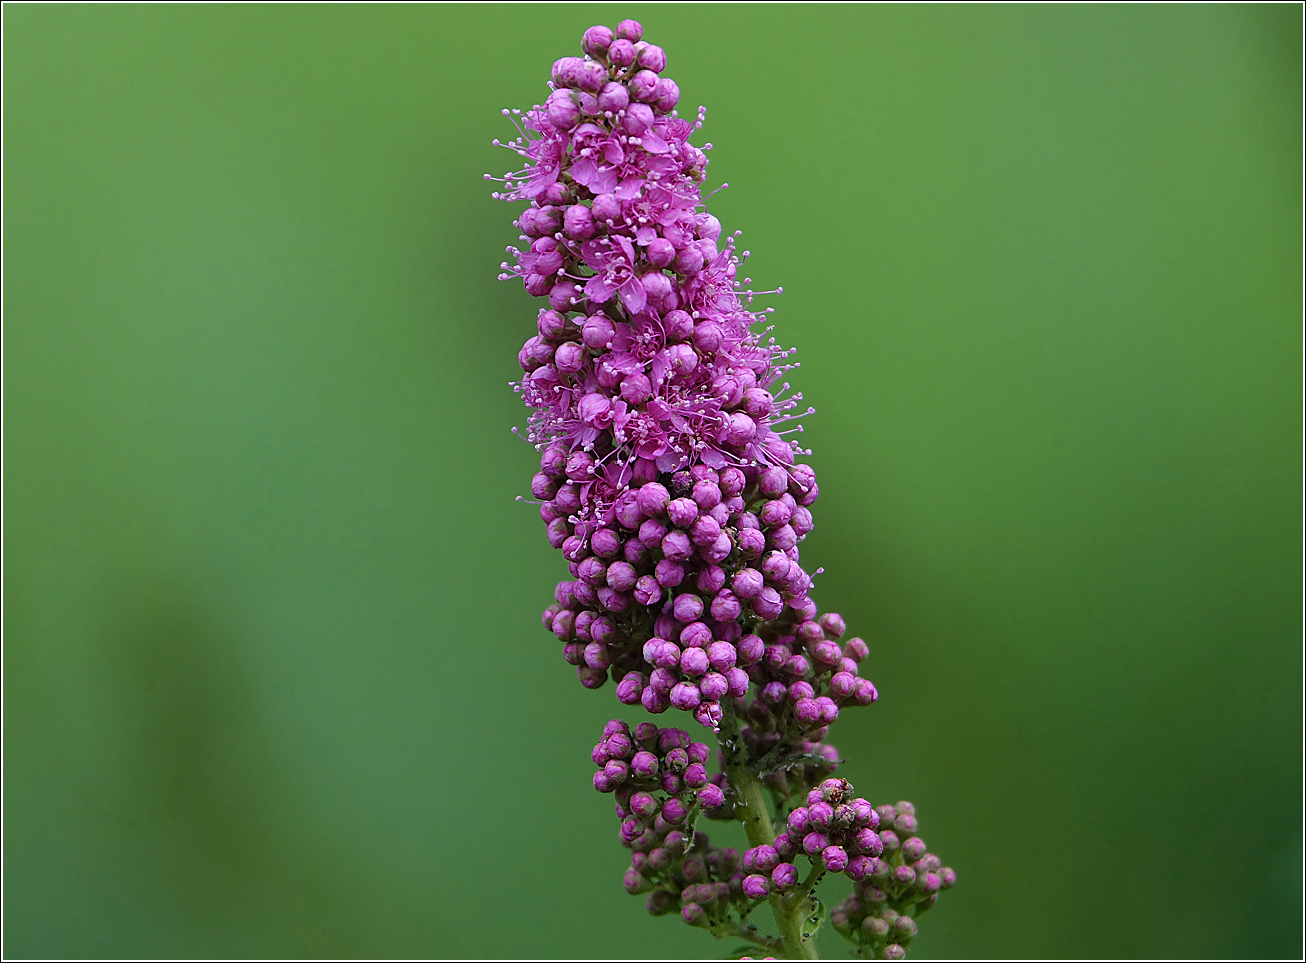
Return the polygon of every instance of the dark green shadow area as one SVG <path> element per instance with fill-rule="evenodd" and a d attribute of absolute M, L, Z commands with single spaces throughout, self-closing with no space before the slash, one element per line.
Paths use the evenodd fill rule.
<path fill-rule="evenodd" d="M 818 411 L 805 428 L 823 493 L 803 556 L 825 569 L 816 596 L 870 641 L 880 704 L 842 718 L 834 736 L 857 788 L 878 801 L 915 800 L 927 840 L 957 868 L 962 882 L 923 923 L 912 957 L 1297 957 L 1301 955 L 1301 10 L 1292 6 L 1040 7 L 604 7 L 6 7 L 4 11 L 4 954 L 15 957 L 696 957 L 730 950 L 624 895 L 612 803 L 590 791 L 589 747 L 618 707 L 611 690 L 583 691 L 537 619 L 565 567 L 524 505 L 533 452 L 507 432 L 525 418 L 508 386 L 536 310 L 520 288 L 494 281 L 513 216 L 480 178 L 509 166 L 501 108 L 543 100 L 550 63 L 575 51 L 583 27 L 634 15 L 666 50 L 687 111 L 706 103 L 714 211 L 752 253 L 747 272 L 777 297 L 777 337 L 800 348 L 794 380 Z"/>

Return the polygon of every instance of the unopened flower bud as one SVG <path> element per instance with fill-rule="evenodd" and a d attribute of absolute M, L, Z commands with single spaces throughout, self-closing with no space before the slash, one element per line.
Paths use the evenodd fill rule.
<path fill-rule="evenodd" d="M 770 885 L 766 877 L 758 874 L 753 874 L 745 877 L 742 886 L 744 894 L 751 900 L 763 899 L 769 893 Z"/>
<path fill-rule="evenodd" d="M 778 889 L 784 890 L 792 888 L 797 885 L 798 879 L 797 870 L 793 863 L 786 862 L 778 864 L 771 874 L 771 882 Z"/>
<path fill-rule="evenodd" d="M 680 903 L 674 895 L 664 890 L 656 890 L 649 895 L 646 904 L 647 911 L 654 916 L 663 916 L 675 911 Z"/>

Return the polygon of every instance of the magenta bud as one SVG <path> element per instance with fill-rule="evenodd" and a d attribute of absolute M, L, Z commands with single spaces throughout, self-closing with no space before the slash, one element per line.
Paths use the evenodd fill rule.
<path fill-rule="evenodd" d="M 694 622 L 684 627 L 681 632 L 680 639 L 681 645 L 685 647 L 706 647 L 712 640 L 712 632 L 703 622 Z"/>
<path fill-rule="evenodd" d="M 836 639 L 842 637 L 846 630 L 844 619 L 837 613 L 829 612 L 820 616 L 819 622 L 829 638 Z"/>
<path fill-rule="evenodd" d="M 818 727 L 820 723 L 820 709 L 814 699 L 806 698 L 798 700 L 794 705 L 794 715 L 799 724 L 806 729 Z"/>
<path fill-rule="evenodd" d="M 604 766 L 603 772 L 615 783 L 620 783 L 625 782 L 629 775 L 630 771 L 630 766 L 625 762 L 617 758 L 612 758 Z"/>
<path fill-rule="evenodd" d="M 780 858 L 775 848 L 770 845 L 764 844 L 747 851 L 751 856 L 751 864 L 759 873 L 770 873 L 779 864 Z"/>
<path fill-rule="evenodd" d="M 833 675 L 829 684 L 831 694 L 838 699 L 847 698 L 855 692 L 856 686 L 856 676 L 846 672 L 838 672 Z"/>
<path fill-rule="evenodd" d="M 693 277 L 700 273 L 704 265 L 704 257 L 701 251 L 696 247 L 691 245 L 683 248 L 678 252 L 674 263 L 675 271 L 687 277 Z"/>
<path fill-rule="evenodd" d="M 647 249 L 647 259 L 654 267 L 663 268 L 671 264 L 676 256 L 676 251 L 673 245 L 663 238 L 655 238 L 649 242 Z"/>
<path fill-rule="evenodd" d="M 724 674 L 727 685 L 727 694 L 732 697 L 739 698 L 745 696 L 751 683 L 747 672 L 737 666 L 727 669 Z"/>
<path fill-rule="evenodd" d="M 813 658 L 817 664 L 826 667 L 838 665 L 842 658 L 842 653 L 837 643 L 828 640 L 818 642 L 813 649 Z"/>
<path fill-rule="evenodd" d="M 592 61 L 582 61 L 575 69 L 574 74 L 576 86 L 581 90 L 591 94 L 596 93 L 604 86 L 608 78 L 607 70 L 601 64 Z M 591 100 L 587 106 L 586 113 L 595 113 L 596 104 Z M 587 102 L 583 96 L 581 100 L 583 106 Z"/>
<path fill-rule="evenodd" d="M 760 556 L 765 549 L 766 545 L 765 535 L 759 530 L 753 529 L 741 528 L 738 534 L 738 545 L 742 557 L 752 559 Z"/>
<path fill-rule="evenodd" d="M 720 622 L 729 622 L 738 618 L 742 610 L 742 606 L 738 597 L 728 589 L 722 589 L 713 600 L 710 609 L 712 618 Z"/>
<path fill-rule="evenodd" d="M 632 19 L 627 19 L 622 21 L 618 24 L 614 35 L 621 40 L 627 41 L 632 44 L 639 41 L 642 36 L 642 27 L 640 23 Z"/>
<path fill-rule="evenodd" d="M 869 680 L 861 679 L 858 683 L 853 697 L 855 702 L 859 705 L 869 705 L 876 701 L 879 696 L 875 687 Z"/>
<path fill-rule="evenodd" d="M 735 644 L 739 664 L 745 666 L 753 665 L 761 659 L 765 651 L 765 644 L 761 638 L 753 633 L 741 637 Z"/>
<path fill-rule="evenodd" d="M 786 862 L 778 864 L 771 874 L 771 882 L 777 888 L 783 890 L 792 888 L 797 885 L 798 879 L 797 870 L 793 863 Z"/>
<path fill-rule="evenodd" d="M 627 134 L 634 136 L 640 136 L 653 125 L 655 118 L 652 108 L 643 103 L 636 103 L 627 107 L 622 124 L 623 128 Z"/>
<path fill-rule="evenodd" d="M 640 404 L 652 397 L 652 384 L 646 375 L 637 372 L 628 376 L 622 381 L 620 391 L 622 398 L 630 404 Z"/>
<path fill-rule="evenodd" d="M 714 673 L 710 673 L 704 678 L 701 690 L 705 700 L 693 711 L 694 718 L 703 726 L 717 732 L 724 716 L 724 712 L 719 703 L 712 694 L 720 690 L 722 695 L 726 686 L 716 684 L 715 679 L 721 678 Z"/>
<path fill-rule="evenodd" d="M 709 703 L 717 702 L 726 695 L 730 688 L 729 682 L 723 674 L 713 671 L 707 671 L 698 682 L 702 697 L 705 701 L 705 705 Z M 705 652 L 701 648 L 686 651 Z"/>
<path fill-rule="evenodd" d="M 665 332 L 667 343 L 672 344 L 682 342 L 691 336 L 694 325 L 693 318 L 686 312 L 682 310 L 672 310 L 667 313 L 663 319 L 663 328 Z"/>
<path fill-rule="evenodd" d="M 578 343 L 570 341 L 559 346 L 556 350 L 554 356 L 554 365 L 558 371 L 569 374 L 577 372 L 582 368 L 585 358 L 585 349 Z"/>
<path fill-rule="evenodd" d="M 704 609 L 703 600 L 696 595 L 689 593 L 683 593 L 675 597 L 673 605 L 673 614 L 679 620 L 686 623 L 697 621 Z"/>
<path fill-rule="evenodd" d="M 718 483 L 708 479 L 703 479 L 695 484 L 692 490 L 692 498 L 703 512 L 709 511 L 721 502 L 721 491 Z"/>
<path fill-rule="evenodd" d="M 747 899 L 754 900 L 765 898 L 769 892 L 770 886 L 765 876 L 756 874 L 746 876 L 742 883 L 742 890 Z"/>
<path fill-rule="evenodd" d="M 700 804 L 707 809 L 716 809 L 722 807 L 725 802 L 725 794 L 720 787 L 711 782 L 699 789 L 697 797 Z M 686 775 L 688 776 L 688 769 Z"/>
<path fill-rule="evenodd" d="M 582 37 L 582 50 L 591 56 L 598 57 L 606 53 L 614 38 L 613 31 L 608 27 L 601 25 L 596 25 L 586 29 Z"/>
<path fill-rule="evenodd" d="M 769 391 L 762 388 L 755 387 L 744 390 L 741 401 L 743 412 L 752 417 L 758 418 L 771 414 L 773 406 L 773 398 Z M 770 488 L 774 490 L 774 483 Z"/>
<path fill-rule="evenodd" d="M 728 467 L 719 471 L 718 478 L 719 486 L 724 496 L 731 498 L 741 495 L 746 485 L 746 479 L 744 474 L 740 469 L 733 467 Z"/>
<path fill-rule="evenodd" d="M 688 529 L 698 517 L 699 512 L 697 504 L 690 498 L 683 497 L 672 500 L 668 505 L 667 512 L 672 524 L 681 529 Z"/>
<path fill-rule="evenodd" d="M 802 844 L 803 851 L 808 855 L 814 857 L 823 851 L 830 843 L 827 834 L 813 831 L 808 833 L 803 837 Z"/>
<path fill-rule="evenodd" d="M 680 682 L 673 687 L 670 693 L 670 700 L 673 706 L 684 711 L 691 711 L 699 706 L 701 697 L 698 687 L 688 682 Z"/>
<path fill-rule="evenodd" d="M 634 64 L 637 54 L 632 41 L 625 38 L 619 38 L 610 45 L 607 52 L 610 62 L 620 67 L 627 67 Z"/>
<path fill-rule="evenodd" d="M 656 98 L 653 105 L 656 111 L 663 114 L 668 113 L 676 107 L 681 96 L 679 86 L 672 79 L 664 77 L 660 79 L 654 92 Z"/>
<path fill-rule="evenodd" d="M 657 89 L 659 81 L 657 74 L 647 69 L 641 69 L 629 80 L 629 89 L 633 99 L 640 102 L 640 106 L 648 105 L 656 101 L 658 94 Z"/>
<path fill-rule="evenodd" d="M 633 794 L 628 805 L 630 810 L 634 816 L 645 818 L 653 816 L 659 809 L 656 798 L 647 792 L 641 791 Z"/>
<path fill-rule="evenodd" d="M 665 512 L 670 501 L 670 496 L 666 488 L 658 482 L 649 482 L 641 487 L 638 492 L 637 501 L 640 510 L 646 518 L 660 515 Z"/>
<path fill-rule="evenodd" d="M 561 58 L 554 62 L 551 73 L 551 78 L 555 85 L 562 87 L 569 87 L 575 84 L 575 73 L 580 64 L 584 62 L 582 58 L 570 56 Z"/>
<path fill-rule="evenodd" d="M 854 811 L 856 823 L 860 826 L 869 826 L 873 831 L 879 827 L 880 820 L 877 812 L 865 798 L 857 797 L 850 804 Z"/>
<path fill-rule="evenodd" d="M 901 850 L 905 859 L 912 862 L 922 859 L 927 854 L 927 847 L 924 841 L 919 837 L 913 836 L 903 841 L 901 846 Z"/>
<path fill-rule="evenodd" d="M 717 641 L 708 646 L 707 652 L 712 668 L 723 673 L 735 666 L 737 658 L 736 647 L 727 642 Z"/>
<path fill-rule="evenodd" d="M 765 496 L 773 499 L 777 498 L 787 490 L 790 478 L 783 468 L 772 466 L 764 470 L 761 474 L 758 481 L 759 491 Z"/>
<path fill-rule="evenodd" d="M 895 819 L 893 823 L 893 828 L 902 836 L 907 836 L 915 833 L 918 828 L 918 822 L 915 816 L 909 813 L 902 812 L 901 802 L 898 806 L 899 814 Z"/>
<path fill-rule="evenodd" d="M 613 558 L 620 552 L 621 542 L 619 536 L 610 529 L 605 528 L 597 530 L 590 538 L 590 549 L 598 556 L 602 558 Z"/>
<path fill-rule="evenodd" d="M 630 764 L 630 771 L 638 778 L 644 779 L 651 778 L 657 775 L 659 767 L 658 758 L 651 752 L 643 750 L 634 754 Z"/>
<path fill-rule="evenodd" d="M 591 209 L 593 216 L 597 221 L 605 223 L 620 218 L 622 211 L 621 204 L 612 193 L 596 195 L 592 203 Z"/>
<path fill-rule="evenodd" d="M 859 636 L 851 639 L 845 644 L 843 652 L 845 657 L 859 663 L 868 656 L 868 648 L 865 642 Z"/>
<path fill-rule="evenodd" d="M 819 799 L 808 807 L 808 817 L 809 825 L 816 830 L 823 832 L 829 829 L 833 819 L 834 813 L 833 807 L 822 799 Z"/>
<path fill-rule="evenodd" d="M 680 657 L 679 664 L 682 671 L 692 678 L 697 678 L 709 670 L 709 655 L 703 648 L 691 647 L 685 649 Z"/>
<path fill-rule="evenodd" d="M 617 82 L 607 82 L 598 95 L 597 103 L 600 110 L 615 113 L 625 109 L 629 103 L 629 95 L 625 86 Z"/>
<path fill-rule="evenodd" d="M 821 725 L 828 726 L 838 719 L 839 712 L 839 708 L 833 700 L 826 696 L 820 696 L 815 699 L 817 704 L 819 713 L 819 720 Z"/>
<path fill-rule="evenodd" d="M 700 592 L 708 594 L 716 594 L 724 587 L 726 580 L 726 574 L 723 568 L 716 564 L 707 564 L 700 569 L 696 581 L 696 585 Z"/>
<path fill-rule="evenodd" d="M 659 584 L 665 588 L 669 588 L 678 585 L 685 579 L 685 569 L 681 563 L 664 558 L 658 561 L 655 567 L 655 577 Z"/>
<path fill-rule="evenodd" d="M 916 881 L 914 885 L 916 891 L 928 896 L 935 894 L 941 889 L 941 879 L 936 873 L 927 871 L 921 872 L 918 871 Z"/>
<path fill-rule="evenodd" d="M 630 563 L 623 561 L 614 561 L 608 565 L 605 571 L 606 585 L 616 592 L 625 592 L 632 588 L 637 578 L 636 570 Z"/>
<path fill-rule="evenodd" d="M 720 325 L 712 321 L 700 321 L 695 327 L 692 337 L 695 345 L 706 354 L 713 354 L 720 348 L 723 338 L 723 332 Z"/>
<path fill-rule="evenodd" d="M 576 240 L 585 240 L 593 236 L 595 229 L 593 215 L 590 208 L 582 204 L 575 204 L 566 208 L 564 215 L 564 229 L 568 236 Z"/>
<path fill-rule="evenodd" d="M 864 855 L 859 855 L 851 858 L 845 870 L 845 874 L 851 879 L 855 881 L 859 881 L 865 879 L 870 873 L 872 865 L 872 858 Z"/>
<path fill-rule="evenodd" d="M 797 807 L 787 817 L 787 827 L 792 838 L 802 838 L 809 831 L 809 813 L 806 807 Z"/>
<path fill-rule="evenodd" d="M 638 534 L 640 542 L 645 546 L 657 546 L 667 532 L 667 526 L 658 517 L 651 517 L 646 519 L 641 523 Z"/>
<path fill-rule="evenodd" d="M 668 533 L 661 542 L 661 548 L 666 558 L 675 561 L 684 561 L 692 557 L 694 550 L 693 543 L 687 534 L 677 529 Z M 775 614 L 779 615 L 779 609 Z"/>
<path fill-rule="evenodd" d="M 845 850 L 837 845 L 829 845 L 821 851 L 821 859 L 828 872 L 841 873 L 848 867 L 849 858 Z"/>
<path fill-rule="evenodd" d="M 666 57 L 662 48 L 656 45 L 649 44 L 641 49 L 638 53 L 637 59 L 639 66 L 655 73 L 659 73 L 666 68 Z"/>
<path fill-rule="evenodd" d="M 682 823 L 688 813 L 688 809 L 683 802 L 675 798 L 667 800 L 663 805 L 661 812 L 662 817 L 669 823 L 676 824 Z"/>
<path fill-rule="evenodd" d="M 685 770 L 683 776 L 685 786 L 690 789 L 700 789 L 708 784 L 708 778 L 705 766 L 701 763 L 691 763 Z"/>
<path fill-rule="evenodd" d="M 623 885 L 627 893 L 631 895 L 638 895 L 648 891 L 655 885 L 648 880 L 636 869 L 632 866 L 626 870 L 623 880 Z"/>
<path fill-rule="evenodd" d="M 580 118 L 580 110 L 578 102 L 571 93 L 563 88 L 554 92 L 547 101 L 547 114 L 549 121 L 555 128 L 565 131 L 575 127 Z"/>
<path fill-rule="evenodd" d="M 616 692 L 618 700 L 624 704 L 629 705 L 639 704 L 643 689 L 643 681 L 638 672 L 628 672 L 618 685 Z"/>
<path fill-rule="evenodd" d="M 645 575 L 638 579 L 632 591 L 635 601 L 641 605 L 650 606 L 658 602 L 662 596 L 662 589 L 653 576 Z"/>
<path fill-rule="evenodd" d="M 788 686 L 787 691 L 788 699 L 795 704 L 800 701 L 806 699 L 813 699 L 814 695 L 814 690 L 811 684 L 805 681 L 796 681 Z M 809 794 L 809 802 L 813 801 L 812 796 L 814 795 L 817 800 L 821 798 L 820 793 L 814 790 L 813 794 Z"/>
<path fill-rule="evenodd" d="M 873 830 L 869 828 L 863 828 L 857 832 L 854 838 L 854 846 L 861 853 L 868 856 L 879 856 L 884 850 L 884 845 L 879 835 Z"/>

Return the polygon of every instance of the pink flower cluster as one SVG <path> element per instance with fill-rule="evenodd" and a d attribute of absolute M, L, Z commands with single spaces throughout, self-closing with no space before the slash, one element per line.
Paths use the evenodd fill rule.
<path fill-rule="evenodd" d="M 531 487 L 550 543 L 570 565 L 542 619 L 587 689 L 614 680 L 618 701 L 658 715 L 674 707 L 718 733 L 720 773 L 707 774 L 708 748 L 679 729 L 610 721 L 593 753 L 595 790 L 613 795 L 632 860 L 624 882 L 629 893 L 648 893 L 650 913 L 679 912 L 688 924 L 791 952 L 804 939 L 794 911 L 823 873 L 844 873 L 857 883 L 857 898 L 840 906 L 837 925 L 864 950 L 895 957 L 911 937 L 912 920 L 956 879 L 916 837 L 909 804 L 875 810 L 833 774 L 840 755 L 824 738 L 843 708 L 875 702 L 876 688 L 858 669 L 869 651 L 835 613 L 819 614 L 798 546 L 812 529 L 818 483 L 786 423 L 807 413 L 785 379 L 791 351 L 778 346 L 739 269 L 746 255 L 704 206 L 705 151 L 690 143 L 705 113 L 692 123 L 677 116 L 680 88 L 664 74 L 668 58 L 628 19 L 614 31 L 600 25 L 584 31 L 582 56 L 557 60 L 545 104 L 508 114 L 521 135 L 505 145 L 521 158 L 495 197 L 528 203 L 516 221 L 524 247 L 511 247 L 500 278 L 520 280 L 529 294 L 548 301 L 518 356 L 523 376 L 515 386 L 530 411 L 527 436 L 541 456 Z M 699 813 L 713 819 L 744 818 L 755 844 L 741 862 L 736 851 L 714 847 L 694 825 Z M 749 821 L 765 788 L 787 819 L 782 833 Z M 748 917 L 764 898 L 776 909 L 782 937 L 760 937 Z M 795 859 L 810 864 L 801 881 Z"/>
<path fill-rule="evenodd" d="M 530 201 L 517 223 L 529 248 L 513 248 L 502 278 L 521 278 L 528 293 L 549 300 L 518 357 L 525 377 L 515 386 L 532 412 L 528 436 L 541 452 L 541 469 L 531 483 L 551 542 L 570 562 L 572 579 L 561 582 L 543 619 L 588 688 L 616 677 L 620 700 L 656 712 L 675 706 L 715 729 L 723 698 L 741 698 L 756 683 L 768 710 L 788 709 L 793 724 L 806 731 L 829 725 L 841 704 L 874 700 L 874 686 L 857 675 L 860 641 L 847 653 L 827 640 L 830 618 L 818 622 L 797 545 L 814 525 L 809 508 L 818 496 L 815 473 L 794 458 L 803 451 L 781 435 L 801 396 L 784 397 L 788 352 L 752 328 L 765 318 L 737 277 L 741 259 L 715 217 L 701 209 L 706 154 L 689 142 L 703 118 L 692 124 L 676 116 L 679 88 L 666 76 L 663 50 L 642 40 L 639 25 L 627 20 L 615 32 L 594 26 L 583 37 L 584 58 L 564 57 L 553 66 L 553 91 L 545 104 L 512 116 L 522 135 L 509 145 L 525 162 L 496 197 Z"/>

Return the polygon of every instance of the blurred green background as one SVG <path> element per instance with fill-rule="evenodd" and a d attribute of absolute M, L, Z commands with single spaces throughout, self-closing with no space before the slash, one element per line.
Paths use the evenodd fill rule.
<path fill-rule="evenodd" d="M 513 503 L 534 469 L 531 450 L 507 432 L 525 418 L 508 386 L 537 308 L 518 286 L 494 281 L 514 210 L 491 200 L 480 174 L 509 167 L 500 108 L 542 101 L 551 61 L 576 52 L 583 27 L 635 15 L 665 49 L 688 111 L 707 103 L 714 213 L 743 236 L 758 284 L 781 284 L 779 336 L 798 347 L 822 496 L 804 558 L 825 568 L 816 597 L 869 639 L 881 703 L 839 722 L 846 774 L 875 801 L 916 800 L 926 838 L 962 876 L 913 947 L 919 957 L 1297 957 L 1301 950 L 1301 10 L 1298 6 L 1106 7 L 8 7 L 4 15 L 4 951 L 7 956 L 706 956 L 730 950 L 624 895 L 612 803 L 591 791 L 589 748 L 618 706 L 611 690 L 583 691 L 537 619 L 565 565 L 547 546 L 535 510 Z"/>

